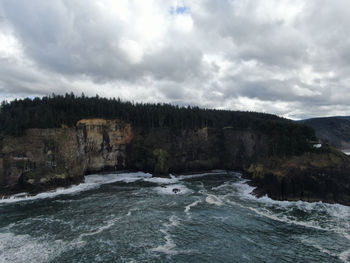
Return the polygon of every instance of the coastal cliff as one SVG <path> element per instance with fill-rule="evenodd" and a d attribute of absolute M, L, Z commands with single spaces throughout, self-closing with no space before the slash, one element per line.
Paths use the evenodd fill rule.
<path fill-rule="evenodd" d="M 328 145 L 323 145 L 321 149 L 317 149 L 299 156 L 294 156 L 287 158 L 271 157 L 267 158 L 263 158 L 252 164 L 245 172 L 246 177 L 251 178 L 250 184 L 256 187 L 254 193 L 260 197 L 266 195 L 273 199 L 294 201 L 301 200 L 310 202 L 315 201 L 322 201 L 330 203 L 338 203 L 346 205 L 350 205 L 350 158 L 346 155 L 334 148 Z"/>
<path fill-rule="evenodd" d="M 50 189 L 82 182 L 86 174 L 109 171 L 134 170 L 149 172 L 156 176 L 221 169 L 240 171 L 250 178 L 252 183 L 257 187 L 255 191 L 257 195 L 268 195 L 273 198 L 281 200 L 297 200 L 337 202 L 350 205 L 350 159 L 337 150 L 325 144 L 318 148 L 320 143 L 311 127 L 273 115 L 264 113 L 201 109 L 197 107 L 181 107 L 165 104 L 136 104 L 115 99 L 78 97 L 68 95 L 19 100 L 0 104 L 0 196 L 26 191 L 32 194 Z"/>
<path fill-rule="evenodd" d="M 256 131 L 237 129 L 228 127 L 223 129 L 210 128 L 192 129 L 184 129 L 156 128 L 150 129 L 132 128 L 130 124 L 119 120 L 89 119 L 84 119 L 77 122 L 76 126 L 72 128 L 38 129 L 28 129 L 24 135 L 19 137 L 6 136 L 2 138 L 0 153 L 0 184 L 2 194 L 9 194 L 25 190 L 33 193 L 61 186 L 65 186 L 83 181 L 83 175 L 96 172 L 123 170 L 123 169 L 147 171 L 159 176 L 166 176 L 171 173 L 203 171 L 218 168 L 222 168 L 234 170 L 242 170 L 247 167 L 260 156 L 267 154 L 269 141 L 267 136 Z"/>
<path fill-rule="evenodd" d="M 126 145 L 131 142 L 133 136 L 130 125 L 118 120 L 86 119 L 78 122 L 75 128 L 35 129 L 28 129 L 24 136 L 16 137 L 6 136 L 2 138 L 0 153 L 0 181 L 1 191 L 6 194 L 22 190 L 33 192 L 38 192 L 49 189 L 81 182 L 84 178 L 84 174 L 109 170 L 116 170 L 126 167 L 126 157 L 125 153 Z"/>
<path fill-rule="evenodd" d="M 313 149 L 300 155 L 279 157 L 270 153 L 275 141 L 272 137 L 258 131 L 249 129 L 239 129 L 231 127 L 219 128 L 183 129 L 158 128 L 144 129 L 119 120 L 91 119 L 81 119 L 75 126 L 50 129 L 28 129 L 24 135 L 18 137 L 6 136 L 2 137 L 0 152 L 0 189 L 2 196 L 24 191 L 34 193 L 82 182 L 86 174 L 97 172 L 125 170 L 140 170 L 152 173 L 157 176 L 167 176 L 171 174 L 204 171 L 214 169 L 223 169 L 241 171 L 252 180 L 250 184 L 256 186 L 255 194 L 259 196 L 266 195 L 279 200 L 295 200 L 335 202 L 350 205 L 350 158 L 326 144 L 320 149 Z"/>

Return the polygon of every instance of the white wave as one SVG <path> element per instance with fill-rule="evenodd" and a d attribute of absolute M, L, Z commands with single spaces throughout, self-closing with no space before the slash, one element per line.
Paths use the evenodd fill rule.
<path fill-rule="evenodd" d="M 219 190 L 232 187 L 232 182 L 227 181 L 222 184 L 216 187 L 213 187 L 210 189 L 215 190 Z"/>
<path fill-rule="evenodd" d="M 180 223 L 179 218 L 173 215 L 169 218 L 170 224 L 164 224 L 167 228 L 179 226 Z"/>
<path fill-rule="evenodd" d="M 170 233 L 171 229 L 180 225 L 180 221 L 178 217 L 177 217 L 173 215 L 169 217 L 169 223 L 165 223 L 161 226 L 163 226 L 159 231 L 164 234 L 165 243 L 156 247 L 151 249 L 152 252 L 156 252 L 165 254 L 169 256 L 180 254 L 198 253 L 194 250 L 186 250 L 178 249 L 176 244 L 173 239 L 172 235 Z"/>
<path fill-rule="evenodd" d="M 283 201 L 273 200 L 266 196 L 259 198 L 253 195 L 252 192 L 255 188 L 248 185 L 247 180 L 243 180 L 232 184 L 235 189 L 240 199 L 252 202 L 244 205 L 247 208 L 259 215 L 276 221 L 324 231 L 329 231 L 337 234 L 343 237 L 349 241 L 350 239 L 350 224 L 349 220 L 350 216 L 350 207 L 337 204 L 331 204 L 320 202 L 313 202 L 313 203 L 301 201 Z M 303 221 L 293 215 L 293 209 L 298 209 L 308 214 L 309 218 Z M 319 216 L 317 216 L 318 212 L 322 214 L 326 213 L 327 217 L 323 219 Z M 255 206 L 259 204 L 259 208 Z M 230 202 L 225 200 L 225 202 Z"/>
<path fill-rule="evenodd" d="M 207 203 L 212 204 L 219 206 L 223 205 L 223 201 L 218 197 L 214 195 L 210 194 L 209 193 L 205 200 Z"/>
<path fill-rule="evenodd" d="M 163 226 L 165 228 L 160 229 L 160 233 L 161 231 L 164 235 L 165 243 L 162 245 L 160 245 L 155 248 L 151 249 L 152 251 L 157 252 L 163 253 L 169 255 L 175 255 L 179 252 L 176 249 L 176 245 L 173 240 L 171 235 L 169 232 L 171 228 L 176 227 L 179 225 L 179 220 L 176 216 L 172 215 L 169 219 L 169 223 L 164 223 Z"/>
<path fill-rule="evenodd" d="M 130 173 L 110 174 L 101 174 L 89 175 L 85 177 L 85 183 L 90 183 L 102 185 L 103 184 L 108 184 L 116 182 L 123 182 L 128 183 L 135 182 L 139 180 L 142 180 L 146 178 L 151 178 L 152 176 L 151 174 L 147 173 L 139 172 L 135 172 L 137 173 Z"/>
<path fill-rule="evenodd" d="M 195 206 L 199 204 L 200 202 L 201 204 L 201 200 L 199 199 L 190 204 L 186 206 L 184 212 L 187 214 L 189 214 L 190 209 Z"/>
<path fill-rule="evenodd" d="M 82 247 L 86 245 L 87 243 L 88 242 L 84 240 L 84 237 L 93 236 L 103 232 L 104 231 L 109 229 L 114 226 L 116 222 L 120 220 L 120 217 L 115 217 L 117 218 L 113 218 L 104 222 L 103 221 L 103 225 L 99 226 L 94 229 L 87 232 L 81 234 L 75 239 L 70 242 L 70 246 L 78 247 Z"/>
<path fill-rule="evenodd" d="M 214 170 L 209 172 L 196 174 L 182 175 L 176 176 L 181 180 L 189 179 L 193 178 L 197 178 L 206 176 L 215 175 L 223 174 L 232 175 L 238 176 L 241 174 L 237 173 L 229 172 L 225 170 Z"/>
<path fill-rule="evenodd" d="M 226 171 L 217 170 L 211 172 L 199 174 L 185 175 L 177 176 L 179 177 L 172 176 L 169 178 L 152 177 L 152 174 L 140 172 L 132 173 L 106 174 L 97 174 L 85 176 L 85 182 L 78 185 L 71 186 L 66 188 L 58 188 L 54 190 L 41 193 L 33 196 L 26 193 L 21 193 L 13 195 L 12 196 L 0 199 L 0 204 L 4 204 L 25 201 L 30 201 L 40 199 L 53 198 L 62 195 L 68 195 L 77 194 L 81 192 L 90 190 L 98 188 L 102 185 L 107 184 L 118 182 L 132 183 L 141 180 L 154 183 L 161 184 L 174 184 L 182 180 L 216 174 L 221 174 Z M 190 190 L 181 186 L 180 190 L 184 190 L 180 194 L 189 193 Z M 173 193 L 167 190 L 163 191 L 158 191 L 169 194 Z"/>
<path fill-rule="evenodd" d="M 163 253 L 169 255 L 175 255 L 179 252 L 175 249 L 176 247 L 176 245 L 172 239 L 171 235 L 167 232 L 164 230 L 159 230 L 166 235 L 164 236 L 165 240 L 165 244 L 157 246 L 157 247 L 152 249 L 152 251 L 157 252 Z"/>
<path fill-rule="evenodd" d="M 180 180 L 174 176 L 170 176 L 170 178 L 156 177 L 147 178 L 143 179 L 144 181 L 158 184 L 174 184 L 178 182 Z"/>
<path fill-rule="evenodd" d="M 78 185 L 71 186 L 66 188 L 58 188 L 52 191 L 45 192 L 32 196 L 27 193 L 21 193 L 5 198 L 0 199 L 0 204 L 4 204 L 24 201 L 28 201 L 40 199 L 53 198 L 62 195 L 66 195 L 77 194 L 81 192 L 90 190 L 98 188 L 102 185 L 107 184 L 118 182 L 132 183 L 141 180 L 148 182 L 151 182 L 159 184 L 174 184 L 180 181 L 185 179 L 205 176 L 210 175 L 224 173 L 220 170 L 206 173 L 189 175 L 184 175 L 176 177 L 172 176 L 169 178 L 152 177 L 152 174 L 140 172 L 132 173 L 108 174 L 99 174 L 89 175 L 85 177 L 85 182 Z M 182 190 L 179 194 L 189 193 L 191 191 L 183 186 L 179 189 Z M 170 189 L 166 189 L 165 191 L 160 190 L 159 192 L 167 193 L 168 194 L 174 194 L 168 190 Z"/>
<path fill-rule="evenodd" d="M 90 231 L 86 233 L 81 234 L 79 238 L 80 239 L 87 236 L 91 236 L 96 235 L 110 228 L 115 225 L 116 222 L 120 220 L 120 217 L 117 217 L 107 221 L 104 225 L 100 226 L 94 230 Z"/>
<path fill-rule="evenodd" d="M 247 208 L 261 216 L 268 218 L 272 220 L 277 221 L 284 223 L 296 225 L 304 227 L 311 228 L 323 231 L 330 231 L 331 229 L 319 226 L 317 222 L 313 221 L 299 221 L 295 219 L 288 218 L 288 216 L 281 214 L 274 213 L 270 211 L 265 208 L 261 209 L 250 207 Z"/>
<path fill-rule="evenodd" d="M 263 206 L 256 208 L 249 205 L 246 207 L 258 215 L 277 221 L 284 223 L 313 229 L 317 230 L 331 232 L 340 235 L 348 241 L 350 241 L 350 224 L 349 220 L 350 216 L 350 207 L 337 204 L 331 204 L 320 202 L 288 201 L 283 201 L 273 200 L 266 196 L 259 198 L 250 193 L 255 189 L 245 183 L 248 181 L 240 181 L 235 184 L 242 199 L 252 201 Z M 318 249 L 320 252 L 325 253 L 333 257 L 338 257 L 343 263 L 350 263 L 350 249 L 345 250 L 339 254 L 337 254 L 326 248 L 314 242 L 309 242 L 309 244 Z M 289 213 L 291 211 L 296 208 L 309 214 L 310 218 L 307 220 L 303 221 Z M 321 217 L 317 216 L 317 213 L 326 213 L 328 214 L 327 219 L 323 220 Z M 276 213 L 275 208 L 280 211 Z"/>
<path fill-rule="evenodd" d="M 186 185 L 180 184 L 171 184 L 169 185 L 157 187 L 154 188 L 157 193 L 161 195 L 183 195 L 188 194 L 194 192 L 185 186 Z M 178 189 L 179 191 L 175 193 L 174 190 L 174 189 Z"/>
<path fill-rule="evenodd" d="M 4 204 L 17 202 L 24 201 L 28 201 L 40 199 L 53 198 L 62 195 L 66 195 L 77 194 L 81 192 L 90 190 L 98 188 L 102 185 L 107 184 L 118 182 L 122 182 L 129 183 L 144 179 L 145 178 L 149 178 L 153 175 L 145 173 L 138 172 L 136 173 L 109 174 L 93 175 L 89 175 L 85 177 L 85 182 L 78 185 L 71 186 L 66 188 L 58 188 L 52 191 L 45 192 L 32 196 L 31 196 L 26 193 L 22 193 L 11 196 L 8 198 L 4 198 L 0 200 L 0 204 Z"/>
<path fill-rule="evenodd" d="M 0 263 L 20 263 L 24 262 L 33 263 L 41 263 L 48 262 L 52 259 L 61 254 L 66 248 L 66 244 L 62 241 L 58 240 L 54 241 L 48 241 L 41 238 L 34 238 L 28 235 L 16 235 L 10 232 L 6 232 L 4 233 L 0 233 Z"/>
<path fill-rule="evenodd" d="M 227 196 L 222 198 L 225 202 L 225 203 L 229 204 L 233 206 L 237 206 L 241 208 L 246 208 L 246 206 L 244 206 L 238 203 L 231 200 L 226 199 Z"/>
<path fill-rule="evenodd" d="M 231 185 L 236 188 L 240 198 L 257 202 L 270 206 L 277 206 L 286 208 L 291 207 L 295 207 L 306 212 L 311 211 L 322 211 L 326 210 L 328 214 L 334 217 L 341 218 L 350 218 L 350 207 L 338 204 L 333 204 L 323 203 L 322 201 L 316 202 L 294 201 L 286 201 L 274 200 L 270 198 L 266 195 L 262 197 L 257 197 L 254 195 L 252 193 L 255 188 L 247 184 L 248 180 L 244 180 L 236 182 Z"/>

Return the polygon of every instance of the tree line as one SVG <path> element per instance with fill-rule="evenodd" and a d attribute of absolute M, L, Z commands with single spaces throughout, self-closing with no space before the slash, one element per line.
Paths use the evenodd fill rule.
<path fill-rule="evenodd" d="M 128 101 L 123 101 L 119 98 L 102 98 L 97 95 L 94 97 L 88 97 L 83 94 L 79 97 L 72 93 L 63 95 L 56 95 L 54 94 L 40 98 L 39 97 L 33 98 L 17 99 L 10 102 L 2 101 L 0 108 L 0 133 L 7 135 L 18 136 L 22 136 L 27 128 L 58 128 L 64 126 L 73 127 L 81 119 L 92 118 L 119 119 L 132 124 L 134 126 L 145 128 L 152 128 L 165 127 L 177 129 L 191 129 L 207 127 L 219 128 L 230 127 L 241 129 L 251 129 L 260 131 L 275 138 L 274 142 L 277 146 L 272 146 L 273 151 L 277 153 L 289 150 L 296 153 L 303 152 L 307 149 L 306 141 L 315 139 L 314 130 L 308 126 L 297 124 L 290 120 L 273 115 L 264 113 L 208 109 L 191 106 L 183 107 L 169 104 L 135 103 Z"/>

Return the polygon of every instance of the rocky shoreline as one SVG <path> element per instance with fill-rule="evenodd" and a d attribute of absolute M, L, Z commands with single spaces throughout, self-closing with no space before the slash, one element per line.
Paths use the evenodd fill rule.
<path fill-rule="evenodd" d="M 338 203 L 344 205 L 350 206 L 350 172 L 349 157 L 333 149 L 332 152 L 316 155 L 305 155 L 282 161 L 277 159 L 271 161 L 265 160 L 264 165 L 261 163 L 253 165 L 244 174 L 245 178 L 250 178 L 249 185 L 256 187 L 253 193 L 258 197 L 266 195 L 272 199 L 279 200 L 296 201 L 300 200 L 310 202 L 322 201 L 328 203 Z M 317 158 L 317 162 L 313 162 Z"/>
<path fill-rule="evenodd" d="M 6 136 L 2 138 L 0 150 L 0 195 L 9 196 L 23 191 L 33 194 L 83 182 L 86 174 L 125 170 L 148 172 L 162 177 L 178 173 L 184 174 L 217 169 L 240 171 L 251 180 L 250 184 L 258 188 L 253 192 L 258 196 L 267 195 L 276 200 L 296 200 L 333 202 L 350 205 L 350 157 L 325 144 L 321 148 L 313 149 L 300 155 L 279 157 L 270 153 L 273 139 L 260 132 L 247 129 L 223 128 L 179 129 L 161 128 L 143 129 L 118 120 L 86 119 L 78 122 L 75 128 L 28 129 L 25 135 L 18 137 Z"/>

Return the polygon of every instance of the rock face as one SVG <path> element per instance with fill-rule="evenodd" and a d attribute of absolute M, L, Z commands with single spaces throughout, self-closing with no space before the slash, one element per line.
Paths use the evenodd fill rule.
<path fill-rule="evenodd" d="M 200 171 L 218 168 L 237 169 L 242 170 L 255 160 L 258 156 L 267 151 L 268 139 L 257 132 L 240 130 L 232 128 L 218 129 L 205 128 L 201 129 L 195 129 L 173 130 L 169 128 L 156 128 L 152 129 L 132 128 L 130 124 L 116 120 L 92 119 L 79 120 L 75 128 L 47 129 L 28 129 L 26 135 L 21 137 L 4 137 L 1 145 L 0 156 L 0 191 L 5 194 L 25 190 L 31 192 L 36 192 L 83 181 L 83 175 L 89 173 L 114 170 L 126 169 L 147 171 L 157 175 L 166 175 L 170 173 Z"/>
<path fill-rule="evenodd" d="M 76 133 L 78 148 L 78 155 L 82 157 L 84 161 L 84 172 L 86 173 L 97 172 L 105 170 L 114 170 L 121 169 L 126 167 L 126 145 L 132 141 L 133 137 L 130 124 L 115 120 L 93 119 L 80 120 L 77 124 Z"/>
<path fill-rule="evenodd" d="M 116 120 L 110 121 L 99 119 L 91 119 L 89 120 L 80 120 L 75 128 L 49 129 L 31 129 L 27 130 L 26 135 L 21 137 L 4 137 L 2 143 L 2 148 L 0 152 L 0 186 L 3 193 L 10 193 L 22 190 L 32 192 L 36 192 L 80 182 L 83 180 L 83 175 L 90 172 L 124 168 L 126 164 L 126 157 L 125 153 L 126 145 L 131 142 L 133 136 L 130 125 Z"/>
<path fill-rule="evenodd" d="M 272 137 L 254 130 L 227 127 L 222 129 L 216 128 L 188 129 L 155 128 L 149 129 L 134 127 L 119 120 L 85 119 L 79 121 L 75 127 L 55 129 L 29 129 L 23 137 L 0 137 L 0 196 L 22 191 L 34 193 L 61 186 L 82 182 L 85 174 L 106 171 L 127 169 L 149 172 L 159 176 L 175 173 L 195 172 L 221 168 L 232 170 L 245 171 L 257 188 L 256 195 L 266 194 L 275 199 L 284 200 L 304 200 L 309 201 L 320 200 L 350 205 L 350 158 L 330 146 L 311 150 L 303 155 L 281 158 L 272 155 L 270 147 L 275 144 Z"/>
<path fill-rule="evenodd" d="M 241 170 L 246 167 L 256 159 L 258 155 L 266 154 L 268 147 L 268 141 L 266 137 L 257 132 L 239 130 L 232 128 L 217 129 L 211 128 L 176 130 L 172 130 L 168 128 L 160 128 L 151 130 L 139 129 L 135 129 L 134 140 L 127 146 L 127 168 L 152 172 L 159 175 L 171 173 L 187 172 L 208 170 L 218 168 Z"/>
<path fill-rule="evenodd" d="M 323 146 L 329 149 L 321 149 L 311 153 L 307 153 L 300 156 L 296 156 L 286 159 L 275 157 L 266 158 L 253 164 L 247 169 L 246 174 L 252 180 L 251 184 L 257 187 L 254 191 L 256 195 L 260 196 L 267 195 L 273 199 L 294 201 L 298 200 L 311 201 L 322 201 L 332 203 L 340 203 L 346 205 L 350 205 L 350 161 L 349 157 L 333 148 L 328 146 Z"/>

